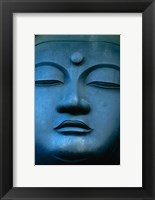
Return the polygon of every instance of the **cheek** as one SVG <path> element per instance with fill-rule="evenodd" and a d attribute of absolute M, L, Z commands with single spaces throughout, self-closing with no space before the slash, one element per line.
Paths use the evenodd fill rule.
<path fill-rule="evenodd" d="M 56 91 L 54 89 L 48 88 L 49 89 L 45 88 L 36 88 L 35 93 L 35 113 L 37 114 L 36 118 L 37 116 L 42 118 L 48 116 L 49 114 L 51 115 L 56 109 L 56 105 L 59 100 L 57 99 L 59 99 L 59 95 L 54 95 Z"/>
<path fill-rule="evenodd" d="M 98 91 L 95 96 L 92 95 L 90 99 L 91 108 L 90 119 L 89 117 L 90 122 L 88 123 L 92 124 L 94 130 L 94 134 L 92 134 L 92 136 L 96 142 L 96 144 L 102 143 L 107 143 L 114 139 L 114 138 L 118 136 L 119 132 L 120 124 L 120 92 L 115 90 L 101 90 L 103 91 Z"/>
<path fill-rule="evenodd" d="M 98 118 L 98 119 L 102 119 L 114 118 L 120 114 L 120 94 L 119 90 L 107 89 L 99 89 L 93 88 L 90 90 L 88 90 L 87 98 L 89 99 L 89 102 L 91 106 L 91 114 Z"/>
<path fill-rule="evenodd" d="M 35 95 L 35 124 L 36 136 L 39 137 L 43 137 L 45 138 L 41 138 L 45 140 L 50 132 L 51 132 L 53 120 L 54 120 L 56 112 L 56 102 L 58 102 L 58 100 L 53 96 L 54 92 L 48 89 L 41 88 L 36 88 Z"/>

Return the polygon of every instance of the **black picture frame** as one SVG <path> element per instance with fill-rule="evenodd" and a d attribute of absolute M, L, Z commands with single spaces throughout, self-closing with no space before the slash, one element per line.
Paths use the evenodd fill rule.
<path fill-rule="evenodd" d="M 154 0 L 82 0 L 73 0 L 75 1 L 67 0 L 0 0 L 0 197 L 4 200 L 16 200 L 14 199 L 23 200 L 30 199 L 35 200 L 56 199 L 62 200 L 73 199 L 80 200 L 89 199 L 96 200 L 94 199 L 115 200 L 121 199 L 124 200 L 136 199 L 155 200 L 155 127 L 154 123 L 155 117 L 154 118 L 155 110 L 155 55 L 154 57 L 155 49 L 155 4 Z M 13 187 L 13 13 L 50 13 L 52 12 L 84 12 L 88 13 L 95 12 L 95 13 L 100 12 L 110 13 L 114 12 L 127 13 L 142 13 L 142 23 L 143 27 L 142 29 L 143 39 L 142 43 L 143 55 L 143 64 L 142 68 L 143 74 L 143 92 L 142 99 L 143 103 L 142 110 L 142 120 L 143 124 L 142 128 L 143 132 L 143 187 L 137 188 L 67 188 L 23 188 L 19 187 L 17 188 Z"/>

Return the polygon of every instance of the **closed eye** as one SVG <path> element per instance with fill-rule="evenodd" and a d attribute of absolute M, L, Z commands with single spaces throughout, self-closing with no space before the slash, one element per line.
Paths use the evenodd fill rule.
<path fill-rule="evenodd" d="M 35 83 L 36 86 L 41 87 L 45 87 L 52 86 L 60 84 L 62 84 L 64 83 L 58 80 L 36 80 Z"/>
<path fill-rule="evenodd" d="M 90 82 L 86 85 L 95 86 L 93 87 L 98 87 L 108 89 L 119 89 L 120 87 L 120 85 L 115 83 L 108 82 L 96 81 L 92 81 L 94 82 Z"/>

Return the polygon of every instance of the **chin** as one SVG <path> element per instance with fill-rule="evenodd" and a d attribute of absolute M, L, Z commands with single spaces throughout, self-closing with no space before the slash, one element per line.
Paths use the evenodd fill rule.
<path fill-rule="evenodd" d="M 64 162 L 78 162 L 83 161 L 88 159 L 88 157 L 89 157 L 87 152 L 74 149 L 74 150 L 70 148 L 65 148 L 67 149 L 59 149 L 55 150 L 52 152 L 52 156 L 56 159 Z"/>
<path fill-rule="evenodd" d="M 64 156 L 58 157 L 59 156 L 54 156 L 55 159 L 59 161 L 57 162 L 62 162 L 63 165 L 63 163 L 66 164 L 74 164 L 81 163 L 87 160 L 89 159 L 87 158 L 81 157 L 83 158 L 77 157 L 78 158 L 74 157 L 70 157 L 66 156 L 62 157 Z"/>
<path fill-rule="evenodd" d="M 65 147 L 67 148 L 58 148 L 52 151 L 51 155 L 59 162 L 59 161 L 63 163 L 69 164 L 73 163 L 76 164 L 85 163 L 95 159 L 101 156 L 101 154 L 104 155 L 104 152 L 101 153 L 100 150 L 91 148 L 91 151 L 89 148 L 82 148 L 84 149 L 76 148 L 72 148 L 69 146 Z M 89 151 L 87 150 L 89 149 Z"/>
<path fill-rule="evenodd" d="M 102 154 L 97 154 L 93 152 L 75 152 L 69 153 L 67 150 L 61 151 L 57 149 L 57 151 L 54 151 L 46 152 L 46 155 L 39 156 L 41 155 L 36 156 L 36 160 L 35 164 L 38 165 L 102 165 L 109 165 L 113 164 L 117 165 L 120 164 L 120 160 L 119 155 L 120 155 L 119 150 L 115 151 L 112 155 L 108 153 L 102 152 Z"/>

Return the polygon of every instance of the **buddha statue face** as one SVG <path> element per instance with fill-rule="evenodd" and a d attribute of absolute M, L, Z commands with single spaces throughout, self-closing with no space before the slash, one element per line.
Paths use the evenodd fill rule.
<path fill-rule="evenodd" d="M 35 136 L 35 164 L 112 164 L 119 163 L 119 153 L 120 103 L 120 49 L 119 45 L 103 41 L 55 41 L 47 41 L 46 40 L 36 45 L 35 50 Z"/>

